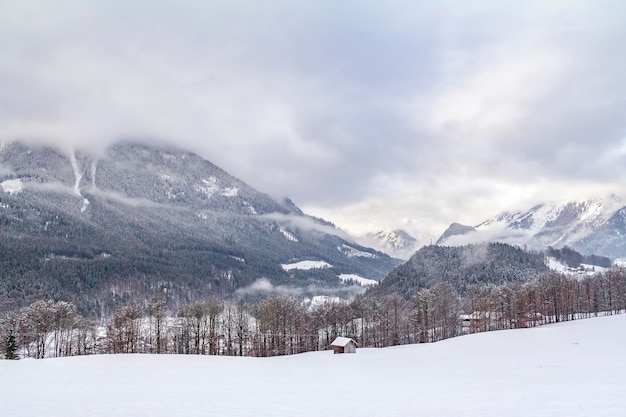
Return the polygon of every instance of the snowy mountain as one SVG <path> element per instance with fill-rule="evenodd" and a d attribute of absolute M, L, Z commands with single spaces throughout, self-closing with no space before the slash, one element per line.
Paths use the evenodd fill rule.
<path fill-rule="evenodd" d="M 438 240 L 436 244 L 453 246 L 481 242 L 496 241 L 523 246 L 531 249 L 542 250 L 548 247 L 571 247 L 584 254 L 595 254 L 617 258 L 626 256 L 626 201 L 613 195 L 606 198 L 575 202 L 540 204 L 527 211 L 502 213 L 475 226 L 466 226 L 455 223 L 450 226 Z"/>
<path fill-rule="evenodd" d="M 397 261 L 382 253 L 359 245 L 330 223 L 306 215 L 289 200 L 280 202 L 256 190 L 193 153 L 177 149 L 126 143 L 113 145 L 100 155 L 13 142 L 0 146 L 0 294 L 0 310 L 10 309 L 39 298 L 67 299 L 76 303 L 89 314 L 98 314 L 101 309 L 145 297 L 154 292 L 166 292 L 172 302 L 213 294 L 227 295 L 263 279 L 270 284 L 297 288 L 305 295 L 351 290 L 340 278 L 340 274 L 353 274 L 378 281 L 397 265 Z M 283 266 L 305 261 L 322 262 L 329 267 L 286 270 Z"/>
<path fill-rule="evenodd" d="M 441 237 L 437 240 L 437 244 L 445 244 L 445 243 L 449 237 L 467 234 L 467 233 L 475 231 L 476 229 L 475 227 L 463 225 L 455 222 L 456 223 L 451 224 Z"/>
<path fill-rule="evenodd" d="M 510 245 L 501 243 L 486 243 L 452 247 L 429 245 L 421 248 L 404 264 L 397 267 L 376 287 L 368 290 L 369 295 L 383 297 L 396 293 L 407 299 L 411 299 L 421 290 L 425 288 L 432 288 L 440 283 L 447 283 L 460 293 L 464 293 L 469 286 L 478 284 L 483 285 L 500 285 L 510 282 L 525 282 L 549 271 L 543 253 L 531 253 Z"/>
<path fill-rule="evenodd" d="M 371 232 L 357 239 L 366 246 L 370 246 L 393 257 L 405 260 L 409 258 L 418 249 L 425 244 L 424 239 L 419 239 L 413 236 L 404 230 L 400 229 L 395 230 Z"/>

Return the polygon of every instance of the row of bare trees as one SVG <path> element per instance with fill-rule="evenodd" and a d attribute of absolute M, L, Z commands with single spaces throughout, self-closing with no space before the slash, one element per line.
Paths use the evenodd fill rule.
<path fill-rule="evenodd" d="M 526 327 L 605 314 L 614 314 L 626 310 L 626 270 L 610 270 L 593 275 L 567 275 L 552 271 L 526 283 L 513 282 L 502 285 L 471 285 L 460 294 L 448 283 L 440 283 L 431 288 L 421 290 L 409 300 L 394 292 L 381 298 L 360 296 L 350 301 L 328 298 L 323 302 L 312 305 L 291 297 L 274 295 L 254 303 L 237 300 L 199 300 L 169 311 L 164 298 L 156 297 L 140 305 L 129 305 L 121 308 L 105 323 L 91 323 L 79 315 L 74 304 L 64 302 L 38 301 L 0 321 L 0 335 L 4 340 L 10 335 L 17 343 L 20 356 L 38 358 L 103 353 L 165 353 L 242 356 L 274 356 L 326 349 L 337 335 L 352 337 L 363 347 L 380 347 L 403 344 L 433 342 L 463 334 L 494 330 Z"/>
<path fill-rule="evenodd" d="M 78 312 L 74 304 L 62 301 L 58 302 L 40 300 L 33 303 L 28 307 L 8 315 L 0 321 L 0 335 L 4 339 L 9 335 L 15 338 L 17 345 L 22 356 L 34 358 L 57 357 L 88 354 L 94 352 L 93 344 L 96 337 L 96 328 L 92 323 L 81 316 Z"/>

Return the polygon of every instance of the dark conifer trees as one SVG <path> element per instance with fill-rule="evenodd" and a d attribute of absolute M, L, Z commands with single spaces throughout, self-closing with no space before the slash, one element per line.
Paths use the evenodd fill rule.
<path fill-rule="evenodd" d="M 5 359 L 10 360 L 14 360 L 19 359 L 18 352 L 18 346 L 14 331 L 10 329 L 5 339 L 4 347 L 5 355 Z"/>

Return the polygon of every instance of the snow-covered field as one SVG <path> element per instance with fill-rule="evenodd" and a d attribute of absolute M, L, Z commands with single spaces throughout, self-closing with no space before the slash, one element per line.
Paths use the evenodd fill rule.
<path fill-rule="evenodd" d="M 0 414 L 8 416 L 275 416 L 525 416 L 595 416 L 626 416 L 626 315 L 583 320 L 529 329 L 485 333 L 455 338 L 433 344 L 414 345 L 380 349 L 359 349 L 355 355 L 334 355 L 329 351 L 274 358 L 134 355 L 100 356 L 37 360 L 0 361 Z"/>
<path fill-rule="evenodd" d="M 305 260 L 299 262 L 288 264 L 281 264 L 282 268 L 286 271 L 295 270 L 293 269 L 301 270 L 320 269 L 333 267 L 328 262 L 322 261 Z"/>
<path fill-rule="evenodd" d="M 360 283 L 358 284 L 364 286 L 369 286 L 378 285 L 379 283 L 378 281 L 362 277 L 356 274 L 341 274 L 337 276 L 344 282 L 352 281 Z"/>
<path fill-rule="evenodd" d="M 7 180 L 0 183 L 0 188 L 2 188 L 3 192 L 10 194 L 17 194 L 21 192 L 23 188 L 23 185 L 21 179 L 10 179 L 12 180 Z"/>
<path fill-rule="evenodd" d="M 594 265 L 586 264 L 582 264 L 582 262 L 578 268 L 570 268 L 565 264 L 559 261 L 552 257 L 548 257 L 547 262 L 547 267 L 551 270 L 571 276 L 577 276 L 581 277 L 588 276 L 603 272 L 605 272 L 610 269 Z"/>

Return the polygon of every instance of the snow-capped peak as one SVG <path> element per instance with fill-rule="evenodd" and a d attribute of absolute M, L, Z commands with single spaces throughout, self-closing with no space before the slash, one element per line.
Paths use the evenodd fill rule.
<path fill-rule="evenodd" d="M 605 245 L 602 239 L 596 238 L 596 233 L 611 233 L 618 236 L 622 231 L 612 229 L 606 225 L 624 206 L 624 200 L 618 196 L 612 195 L 604 198 L 597 198 L 581 201 L 564 201 L 541 204 L 537 205 L 526 211 L 514 212 L 504 212 L 484 221 L 473 227 L 467 226 L 462 230 L 455 229 L 454 234 L 448 231 L 438 240 L 438 244 L 449 245 L 456 245 L 489 241 L 497 241 L 524 246 L 534 249 L 543 249 L 549 246 L 559 247 L 570 246 L 586 253 L 596 253 L 608 256 L 619 256 L 617 247 L 606 247 L 604 252 L 599 252 L 599 246 Z M 626 247 L 626 241 L 623 245 L 618 243 L 618 247 Z"/>
<path fill-rule="evenodd" d="M 364 245 L 372 247 L 391 256 L 402 259 L 408 259 L 418 249 L 425 244 L 426 238 L 418 239 L 414 237 L 407 232 L 401 229 L 371 232 L 359 237 L 357 240 Z"/>

